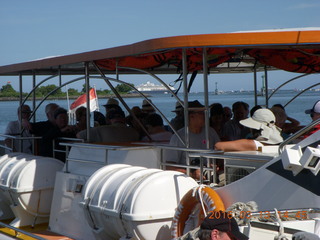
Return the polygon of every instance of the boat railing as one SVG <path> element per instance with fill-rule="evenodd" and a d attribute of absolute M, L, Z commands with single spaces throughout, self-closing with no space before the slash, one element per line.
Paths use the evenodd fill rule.
<path fill-rule="evenodd" d="M 290 136 L 282 142 L 279 146 L 279 154 L 281 153 L 285 146 L 299 138 L 304 135 L 309 131 L 315 127 L 316 125 L 320 124 L 320 119 L 317 119 L 304 127 L 292 135 Z"/>
<path fill-rule="evenodd" d="M 87 164 L 90 165 L 98 165 L 103 166 L 108 164 L 108 152 L 111 151 L 119 151 L 138 150 L 149 149 L 153 148 L 151 146 L 135 145 L 127 145 L 123 144 L 123 145 L 120 143 L 116 145 L 99 144 L 80 142 L 72 142 L 68 141 L 70 142 L 62 142 L 59 144 L 66 147 L 66 154 L 65 171 L 69 173 L 69 164 L 70 162 Z M 69 152 L 72 147 L 74 147 L 93 150 L 103 150 L 105 153 L 105 157 L 103 162 L 94 160 L 95 159 L 81 159 L 70 157 Z"/>
<path fill-rule="evenodd" d="M 85 141 L 82 139 L 77 138 L 73 138 L 59 137 L 61 138 L 53 139 L 53 157 L 55 158 L 57 154 L 57 153 L 61 153 L 65 156 L 67 156 L 69 151 L 70 147 L 68 149 L 68 146 L 63 144 L 63 143 L 67 143 L 69 142 L 73 143 L 75 142 L 79 142 L 81 143 Z M 61 147 L 59 149 L 59 146 L 63 146 Z"/>
<path fill-rule="evenodd" d="M 192 166 L 191 169 L 200 169 L 200 183 L 211 183 L 218 186 L 222 186 L 228 184 L 241 178 L 247 175 L 273 158 L 272 156 L 255 155 L 247 154 L 227 153 L 220 151 L 210 151 L 212 152 L 200 153 L 188 153 L 189 158 L 199 158 L 200 166 Z M 217 172 L 217 160 L 223 161 L 223 168 L 221 173 Z M 220 174 L 224 174 L 224 177 L 221 182 L 217 182 L 218 178 Z M 190 166 L 187 167 L 190 168 Z"/>
<path fill-rule="evenodd" d="M 22 229 L 17 228 L 5 223 L 1 222 L 0 223 L 1 229 L 0 231 L 3 232 L 6 230 L 5 233 L 7 235 L 14 238 L 11 239 L 22 239 L 39 240 L 46 240 L 46 239 L 29 232 L 26 231 Z"/>
<path fill-rule="evenodd" d="M 113 145 L 103 144 L 84 143 L 64 142 L 59 144 L 65 146 L 67 150 L 66 155 L 66 162 L 65 169 L 68 173 L 70 162 L 103 166 L 109 164 L 108 156 L 108 152 L 113 151 L 130 151 L 150 149 L 160 149 L 159 160 L 159 168 L 163 169 L 163 170 L 175 168 L 186 168 L 186 175 L 191 175 L 192 172 L 198 169 L 200 170 L 200 174 L 199 183 L 212 184 L 218 185 L 217 176 L 218 178 L 217 167 L 217 160 L 223 161 L 223 171 L 226 177 L 225 181 L 221 184 L 225 185 L 242 177 L 255 170 L 266 162 L 271 160 L 274 156 L 259 155 L 245 154 L 227 153 L 220 151 L 216 151 L 208 149 L 190 149 L 166 145 L 162 145 L 151 143 L 140 142 L 112 144 Z M 94 150 L 102 150 L 105 152 L 103 161 L 98 161 L 94 159 L 80 159 L 69 156 L 69 148 L 74 147 Z M 166 162 L 163 156 L 163 151 L 170 150 L 186 152 L 186 164 L 181 164 Z"/>
<path fill-rule="evenodd" d="M 16 135 L 0 134 L 0 137 L 6 139 L 10 139 L 11 141 L 11 146 L 9 146 L 7 145 L 5 140 L 1 141 L 0 143 L 1 155 L 2 155 L 6 152 L 13 152 L 15 151 L 22 152 L 23 146 L 23 142 L 27 140 L 31 140 L 32 142 L 32 153 L 35 153 L 36 151 L 35 147 L 36 145 L 36 141 L 42 138 L 40 137 L 33 136 L 29 137 L 23 137 L 20 135 Z M 20 141 L 19 142 L 18 150 L 15 146 L 16 141 Z"/>

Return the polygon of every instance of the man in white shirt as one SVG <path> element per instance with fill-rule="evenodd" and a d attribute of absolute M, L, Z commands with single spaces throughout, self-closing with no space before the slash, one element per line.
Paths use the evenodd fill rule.
<path fill-rule="evenodd" d="M 22 120 L 28 120 L 32 112 L 29 106 L 27 105 L 21 105 L 23 106 L 19 107 L 17 111 L 18 115 L 18 120 L 9 122 L 5 131 L 5 134 L 9 135 L 25 137 L 31 137 L 30 131 L 26 130 L 26 129 L 22 131 L 22 129 L 20 121 L 20 115 Z M 10 138 L 5 138 L 5 143 L 8 147 L 12 148 L 13 151 L 18 152 L 16 151 L 27 153 L 32 153 L 32 141 L 31 139 L 25 140 L 14 140 Z"/>
<path fill-rule="evenodd" d="M 205 117 L 204 112 L 205 108 L 198 100 L 188 103 L 189 130 L 189 147 L 195 149 L 207 149 L 207 142 L 205 130 Z M 179 151 L 175 150 L 164 150 L 164 160 L 168 163 L 172 163 L 186 165 L 186 152 Z M 216 142 L 220 141 L 219 137 L 214 129 L 210 127 L 209 130 L 209 147 L 212 148 Z M 185 147 L 183 143 L 178 139 L 177 135 L 173 135 L 170 141 L 170 145 L 173 146 L 181 147 L 181 148 Z M 186 169 L 182 167 L 169 167 L 168 165 L 167 170 L 174 170 L 186 173 Z M 185 127 L 177 132 L 183 141 L 185 141 Z"/>

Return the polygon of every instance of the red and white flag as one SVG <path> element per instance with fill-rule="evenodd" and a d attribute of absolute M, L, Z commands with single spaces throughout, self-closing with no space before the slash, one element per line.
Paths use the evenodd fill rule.
<path fill-rule="evenodd" d="M 82 106 L 86 107 L 86 94 L 83 94 L 74 101 L 70 106 L 70 112 L 73 113 L 80 107 Z M 98 99 L 96 93 L 95 88 L 91 88 L 89 92 L 90 106 L 90 112 L 92 112 L 98 109 Z"/>

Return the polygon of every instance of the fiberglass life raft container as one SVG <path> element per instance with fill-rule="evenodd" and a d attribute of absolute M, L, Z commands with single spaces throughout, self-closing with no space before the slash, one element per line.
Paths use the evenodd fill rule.
<path fill-rule="evenodd" d="M 2 219 L 16 217 L 10 224 L 11 225 L 17 227 L 29 225 L 33 225 L 37 223 L 48 222 L 50 211 L 54 185 L 56 172 L 62 170 L 64 163 L 56 159 L 37 156 L 21 153 L 13 153 L 11 154 L 6 154 L 0 158 L 0 192 Z M 11 217 L 8 209 L 11 209 Z"/>
<path fill-rule="evenodd" d="M 91 228 L 96 239 L 153 239 L 157 240 L 170 239 L 170 229 L 175 210 L 181 198 L 191 189 L 197 185 L 196 181 L 182 173 L 174 171 L 165 171 L 158 169 L 150 169 L 121 164 L 115 164 L 106 166 L 96 171 L 89 179 L 84 187 L 82 205 L 85 212 L 86 219 Z"/>

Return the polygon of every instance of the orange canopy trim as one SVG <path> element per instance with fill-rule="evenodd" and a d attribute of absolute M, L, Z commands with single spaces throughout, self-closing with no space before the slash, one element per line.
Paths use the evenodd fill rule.
<path fill-rule="evenodd" d="M 158 67 L 162 66 L 166 64 L 175 66 L 179 69 L 182 69 L 182 50 L 171 50 L 171 51 L 144 54 L 136 56 L 128 56 L 126 57 L 100 60 L 94 61 L 97 65 L 108 70 L 114 71 L 116 68 L 116 66 L 121 67 L 125 67 L 143 69 L 149 69 Z M 232 48 L 218 48 L 214 49 L 207 49 L 208 67 L 212 68 L 228 60 L 232 57 L 236 50 Z M 203 63 L 202 48 L 194 48 L 186 50 L 188 71 L 193 71 L 202 69 Z"/>
<path fill-rule="evenodd" d="M 295 49 L 276 49 L 278 50 L 272 49 L 253 49 L 255 50 L 250 50 L 246 53 L 253 57 L 262 63 L 266 65 L 272 66 L 281 69 L 292 72 L 303 73 L 315 73 L 320 72 L 320 49 L 305 49 L 301 50 Z"/>

